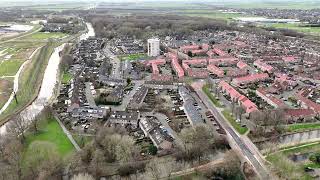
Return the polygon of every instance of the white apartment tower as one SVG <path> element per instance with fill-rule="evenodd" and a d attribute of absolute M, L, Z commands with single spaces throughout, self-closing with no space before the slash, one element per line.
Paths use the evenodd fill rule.
<path fill-rule="evenodd" d="M 148 39 L 148 56 L 151 57 L 155 57 L 160 55 L 160 40 L 158 38 L 154 38 L 152 39 Z"/>

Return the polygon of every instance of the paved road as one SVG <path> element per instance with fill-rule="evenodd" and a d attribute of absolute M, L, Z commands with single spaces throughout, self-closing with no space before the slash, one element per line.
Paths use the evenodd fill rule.
<path fill-rule="evenodd" d="M 210 100 L 207 98 L 206 94 L 202 92 L 202 83 L 197 82 L 192 85 L 203 102 L 212 113 L 222 126 L 226 131 L 231 141 L 230 143 L 237 145 L 238 149 L 243 155 L 253 166 L 260 177 L 260 178 L 264 180 L 267 179 L 271 179 L 270 174 L 266 167 L 265 167 L 263 163 L 263 159 L 261 158 L 261 154 L 258 153 L 248 141 L 251 141 L 247 139 L 243 140 L 241 136 L 239 136 L 235 130 L 233 128 L 221 114 L 222 113 L 218 111 L 218 109 L 214 107 Z"/>
<path fill-rule="evenodd" d="M 90 85 L 91 87 L 91 83 L 90 82 L 86 82 L 85 85 L 85 90 L 86 98 L 88 102 L 91 107 L 97 107 L 97 106 L 95 102 L 94 98 L 91 92 Z"/>
<path fill-rule="evenodd" d="M 121 63 L 120 59 L 110 51 L 110 47 L 108 44 L 104 50 L 105 55 L 110 58 L 110 62 L 113 64 L 112 71 L 110 77 L 114 79 L 121 79 L 123 74 L 122 72 Z"/>

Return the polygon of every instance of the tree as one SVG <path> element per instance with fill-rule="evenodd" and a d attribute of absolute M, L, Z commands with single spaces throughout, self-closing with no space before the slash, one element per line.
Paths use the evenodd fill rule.
<path fill-rule="evenodd" d="M 29 178 L 34 179 L 48 179 L 55 177 L 59 177 L 61 178 L 62 171 L 62 167 L 60 155 L 59 155 L 56 147 L 53 143 L 49 142 L 35 141 L 28 146 L 28 150 L 26 154 L 26 158 L 25 161 L 28 167 L 29 177 Z"/>
<path fill-rule="evenodd" d="M 184 148 L 180 154 L 178 154 L 178 158 L 181 158 L 187 160 L 191 160 L 198 159 L 199 162 L 204 155 L 210 151 L 208 150 L 212 150 L 215 139 L 212 132 L 208 126 L 206 125 L 199 125 L 192 128 L 187 128 L 182 130 L 181 134 L 181 138 L 183 142 L 184 146 Z"/>
<path fill-rule="evenodd" d="M 127 85 L 130 85 L 131 83 L 131 78 L 127 78 L 126 82 L 127 80 Z"/>
<path fill-rule="evenodd" d="M 210 179 L 217 178 L 226 179 L 242 179 L 241 176 L 241 171 L 240 167 L 241 163 L 236 153 L 232 150 L 229 151 L 224 154 L 224 161 L 218 166 L 212 167 L 214 168 L 209 169 L 205 172 L 205 176 L 206 176 Z"/>
<path fill-rule="evenodd" d="M 150 147 L 148 149 L 150 154 L 152 155 L 156 155 L 158 150 L 157 147 L 152 144 L 148 146 Z"/>
<path fill-rule="evenodd" d="M 27 130 L 28 126 L 28 120 L 27 120 L 19 115 L 18 115 L 12 119 L 9 124 L 8 128 L 10 133 L 17 137 L 21 137 L 21 141 L 24 142 L 26 138 L 25 135 L 25 131 Z"/>
<path fill-rule="evenodd" d="M 22 167 L 23 157 L 23 146 L 20 139 L 19 140 L 16 136 L 12 136 L 8 138 L 4 138 L 1 144 L 0 165 L 1 163 L 0 177 L 5 177 L 2 179 L 16 179 L 21 180 L 23 177 L 23 170 L 22 172 L 23 166 Z"/>
<path fill-rule="evenodd" d="M 177 168 L 176 164 L 172 161 L 170 160 L 166 160 L 158 158 L 154 158 L 147 164 L 146 169 L 146 173 L 144 176 L 144 178 L 149 179 L 171 179 L 167 177 L 170 177 L 171 173 L 175 171 L 175 168 Z"/>

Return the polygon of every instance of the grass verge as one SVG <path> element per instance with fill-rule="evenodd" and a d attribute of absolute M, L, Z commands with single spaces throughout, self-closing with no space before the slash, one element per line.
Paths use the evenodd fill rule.
<path fill-rule="evenodd" d="M 222 113 L 224 116 L 230 123 L 238 132 L 238 133 L 243 134 L 245 134 L 248 130 L 248 128 L 246 127 L 242 127 L 240 123 L 239 125 L 235 120 L 235 118 L 231 115 L 230 111 L 226 110 L 222 111 Z"/>
<path fill-rule="evenodd" d="M 212 102 L 215 106 L 221 108 L 223 107 L 220 103 L 218 99 L 211 93 L 208 85 L 204 85 L 202 88 L 202 89 Z"/>
<path fill-rule="evenodd" d="M 286 126 L 286 130 L 289 132 L 299 132 L 309 130 L 320 129 L 320 123 L 304 123 L 302 124 L 294 124 Z"/>

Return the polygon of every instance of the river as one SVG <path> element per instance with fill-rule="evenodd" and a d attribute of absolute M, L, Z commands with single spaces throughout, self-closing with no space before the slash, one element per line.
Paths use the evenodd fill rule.
<path fill-rule="evenodd" d="M 22 119 L 23 118 L 27 123 L 31 123 L 35 116 L 37 116 L 44 108 L 49 102 L 53 95 L 55 86 L 56 86 L 58 75 L 58 70 L 60 62 L 59 52 L 64 48 L 65 44 L 62 44 L 54 49 L 54 51 L 51 56 L 48 62 L 48 64 L 45 71 L 40 90 L 38 96 L 34 102 L 20 113 Z M 90 38 L 88 37 L 95 36 L 95 34 L 94 29 L 90 23 L 86 23 L 87 29 L 88 29 L 87 33 L 83 34 L 80 36 L 80 40 L 84 40 Z M 10 121 L 0 127 L 0 133 L 1 135 L 6 134 L 7 130 L 7 128 L 10 124 Z"/>

